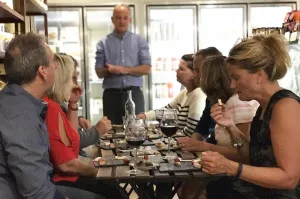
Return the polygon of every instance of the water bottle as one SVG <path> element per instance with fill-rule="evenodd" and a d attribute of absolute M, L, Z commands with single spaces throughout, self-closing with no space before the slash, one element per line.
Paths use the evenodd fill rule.
<path fill-rule="evenodd" d="M 132 91 L 127 91 L 128 97 L 128 98 L 125 104 L 125 116 L 135 116 L 135 104 L 133 100 L 132 99 Z"/>
<path fill-rule="evenodd" d="M 128 91 L 127 90 L 128 98 L 125 104 L 125 117 L 123 123 L 125 130 L 130 120 L 135 120 L 135 104 L 133 100 L 132 99 L 132 91 Z"/>

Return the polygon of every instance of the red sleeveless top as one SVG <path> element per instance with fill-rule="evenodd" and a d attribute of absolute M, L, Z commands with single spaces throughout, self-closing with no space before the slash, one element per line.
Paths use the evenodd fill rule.
<path fill-rule="evenodd" d="M 54 167 L 55 171 L 54 182 L 63 181 L 61 180 L 75 182 L 79 176 L 72 175 L 63 173 L 57 170 L 57 166 L 72 160 L 78 158 L 80 141 L 80 137 L 77 131 L 73 127 L 67 118 L 65 114 L 61 108 L 60 105 L 55 102 L 47 97 L 44 97 L 42 100 L 48 103 L 48 109 L 46 115 L 46 124 L 48 129 L 50 145 L 50 160 Z M 70 146 L 67 146 L 62 142 L 59 131 L 59 113 L 63 121 L 64 127 L 68 137 L 70 141 Z"/>

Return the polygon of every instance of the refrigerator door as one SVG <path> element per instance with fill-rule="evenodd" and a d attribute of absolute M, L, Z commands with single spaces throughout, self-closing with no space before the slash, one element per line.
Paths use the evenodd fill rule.
<path fill-rule="evenodd" d="M 176 72 L 182 55 L 196 52 L 197 47 L 196 40 L 196 13 L 197 11 L 196 6 L 159 6 L 149 5 L 147 8 L 147 27 L 148 39 L 152 62 L 152 72 L 150 76 L 150 108 L 155 109 L 163 107 L 173 100 L 179 93 L 182 85 L 176 81 Z"/>
<path fill-rule="evenodd" d="M 103 103 L 102 99 L 103 93 L 102 82 L 103 84 L 103 79 L 99 79 L 95 71 L 95 62 L 96 46 L 99 41 L 104 37 L 112 32 L 114 28 L 112 23 L 111 19 L 113 12 L 113 7 L 100 7 L 96 8 L 92 7 L 90 8 L 85 8 L 84 12 L 85 28 L 84 32 L 85 36 L 85 54 L 87 66 L 86 69 L 86 77 L 85 77 L 87 88 L 86 86 L 87 96 L 87 109 L 88 117 L 92 124 L 96 124 L 103 116 Z M 132 19 L 132 23 L 129 29 L 134 33 L 134 7 L 130 5 Z"/>
<path fill-rule="evenodd" d="M 77 67 L 78 77 L 78 82 L 85 92 L 84 76 L 84 63 L 83 42 L 83 38 L 82 33 L 83 29 L 82 22 L 82 8 L 49 8 L 48 15 L 48 43 L 53 52 L 58 53 L 65 53 L 70 55 L 74 57 L 78 63 L 79 67 Z M 44 18 L 37 15 L 34 19 L 34 27 L 39 33 L 44 34 Z M 86 102 L 85 93 L 84 91 L 80 101 L 78 115 L 86 116 Z"/>
<path fill-rule="evenodd" d="M 276 4 L 250 4 L 249 15 L 249 34 L 252 35 L 252 29 L 264 27 L 282 27 L 282 24 L 287 13 L 295 9 L 296 9 L 296 3 L 278 3 Z M 292 66 L 289 68 L 285 77 L 279 80 L 279 85 L 284 88 L 291 90 L 299 95 L 300 71 L 299 63 L 300 59 L 299 54 L 300 50 L 299 45 L 295 44 L 289 46 L 289 51 L 291 58 L 292 62 Z"/>
<path fill-rule="evenodd" d="M 284 88 L 288 89 L 292 91 L 299 96 L 300 94 L 300 44 L 291 44 L 293 45 L 289 45 L 289 54 L 291 58 L 292 65 L 291 66 L 288 70 L 286 75 L 281 79 L 278 81 L 280 86 Z"/>
<path fill-rule="evenodd" d="M 247 32 L 246 21 L 246 5 L 240 4 L 242 5 L 199 5 L 199 49 L 210 47 L 216 47 L 221 51 L 223 55 L 227 56 L 231 48 L 241 39 L 245 37 Z"/>
<path fill-rule="evenodd" d="M 252 29 L 264 27 L 282 27 L 282 24 L 287 13 L 295 9 L 296 9 L 296 3 L 278 3 L 274 4 L 250 4 L 249 7 L 249 13 L 248 11 L 249 19 L 249 25 L 248 23 L 249 28 L 248 30 L 249 35 L 252 35 Z"/>

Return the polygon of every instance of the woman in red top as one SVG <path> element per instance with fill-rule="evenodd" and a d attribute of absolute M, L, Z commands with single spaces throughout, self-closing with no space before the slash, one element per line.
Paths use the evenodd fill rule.
<path fill-rule="evenodd" d="M 80 146 L 80 137 L 77 131 L 78 125 L 77 104 L 80 98 L 82 91 L 80 87 L 72 83 L 72 75 L 74 71 L 74 63 L 70 56 L 66 55 L 60 55 L 56 54 L 55 59 L 57 66 L 55 81 L 55 85 L 52 91 L 43 100 L 48 103 L 48 110 L 46 116 L 46 122 L 49 134 L 50 148 L 50 158 L 55 169 L 54 182 L 58 185 L 69 186 L 79 188 L 99 194 L 108 198 L 122 198 L 121 189 L 119 186 L 112 186 L 101 181 L 96 180 L 97 169 L 93 166 L 84 164 L 78 159 L 78 155 Z M 98 132 L 105 133 L 111 128 L 111 123 L 105 116 L 95 126 Z M 68 100 L 68 109 L 67 113 L 64 113 L 60 105 Z"/>

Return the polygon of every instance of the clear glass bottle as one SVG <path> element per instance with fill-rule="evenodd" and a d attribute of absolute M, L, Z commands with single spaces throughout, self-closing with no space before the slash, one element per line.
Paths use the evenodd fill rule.
<path fill-rule="evenodd" d="M 135 118 L 135 104 L 133 100 L 132 99 L 132 91 L 127 91 L 128 97 L 128 98 L 125 104 L 125 116 L 123 121 L 124 129 L 127 129 L 128 124 L 132 119 L 134 122 Z"/>
<path fill-rule="evenodd" d="M 135 104 L 133 100 L 132 99 L 132 91 L 127 91 L 128 96 L 127 100 L 125 104 L 125 116 L 135 116 Z"/>

